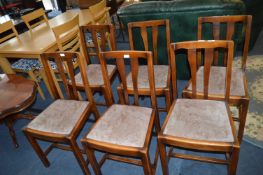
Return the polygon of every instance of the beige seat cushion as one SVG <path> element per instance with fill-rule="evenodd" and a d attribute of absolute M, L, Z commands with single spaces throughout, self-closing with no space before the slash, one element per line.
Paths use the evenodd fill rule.
<path fill-rule="evenodd" d="M 75 125 L 78 121 L 80 117 L 88 106 L 89 102 L 85 101 L 65 100 L 63 100 L 59 99 L 54 102 L 47 108 L 42 112 L 32 121 L 27 125 L 27 129 L 28 128 L 39 131 L 51 133 L 61 134 L 65 135 L 70 134 L 70 133 L 73 129 Z"/>
<path fill-rule="evenodd" d="M 166 88 L 167 86 L 168 68 L 168 66 L 166 65 L 155 65 L 154 67 L 155 83 L 155 87 L 158 88 Z M 139 66 L 138 79 L 138 88 L 145 88 L 149 89 L 149 85 L 148 70 L 147 66 L 146 65 L 144 66 Z M 129 73 L 127 77 L 127 84 L 128 88 L 133 88 L 132 77 L 131 73 Z"/>
<path fill-rule="evenodd" d="M 212 66 L 211 69 L 209 83 L 208 92 L 209 94 L 224 95 L 225 93 L 225 79 L 226 69 L 227 68 L 223 67 Z M 241 68 L 233 68 L 232 71 L 230 94 L 232 96 L 245 96 L 244 83 L 243 78 L 244 74 Z M 202 65 L 197 72 L 197 92 L 203 93 L 204 87 L 203 89 L 204 68 Z M 192 85 L 188 86 L 188 90 L 192 90 Z"/>
<path fill-rule="evenodd" d="M 143 147 L 145 140 L 152 112 L 152 109 L 150 108 L 136 106 L 120 105 L 115 104 L 110 107 L 96 124 L 94 128 L 89 132 L 86 138 L 92 139 L 98 141 L 124 146 L 139 147 Z"/>
<path fill-rule="evenodd" d="M 89 64 L 87 67 L 87 73 L 90 86 L 99 86 L 104 84 L 104 82 L 101 69 L 101 65 L 99 64 Z M 115 72 L 116 66 L 114 65 L 107 65 L 108 74 L 110 77 L 113 76 L 114 70 Z M 83 84 L 81 75 L 79 72 L 75 77 L 76 84 L 80 84 L 81 85 Z"/>
<path fill-rule="evenodd" d="M 188 99 L 178 99 L 173 110 L 166 126 L 164 130 L 164 134 L 184 138 L 198 140 L 212 141 L 229 142 L 233 142 L 233 136 L 231 126 L 229 120 L 226 106 L 225 102 L 221 101 L 206 100 Z"/>

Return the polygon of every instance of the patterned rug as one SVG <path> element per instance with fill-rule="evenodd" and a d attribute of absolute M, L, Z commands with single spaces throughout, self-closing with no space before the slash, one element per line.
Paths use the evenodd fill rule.
<path fill-rule="evenodd" d="M 249 111 L 247 115 L 247 117 L 245 129 L 244 139 L 255 145 L 260 147 L 263 148 L 263 55 L 259 55 L 255 56 L 249 56 L 247 61 L 247 65 L 246 74 L 248 80 L 249 92 L 250 100 L 249 107 Z M 233 65 L 236 66 L 240 67 L 240 65 L 241 59 L 236 59 L 238 60 L 235 60 Z M 234 115 L 236 115 L 238 110 L 234 109 L 233 110 Z"/>

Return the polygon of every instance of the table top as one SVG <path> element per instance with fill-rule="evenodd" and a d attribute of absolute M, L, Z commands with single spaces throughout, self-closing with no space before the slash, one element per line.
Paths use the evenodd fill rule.
<path fill-rule="evenodd" d="M 55 17 L 50 20 L 49 21 L 49 26 L 45 24 L 42 24 L 33 29 L 32 32 L 28 31 L 19 35 L 19 39 L 17 38 L 13 38 L 1 44 L 0 45 L 0 54 L 32 54 L 39 55 L 53 46 L 56 45 L 56 39 L 53 33 L 51 28 L 60 25 L 64 23 L 76 15 L 79 14 L 79 19 L 80 25 L 84 25 L 89 23 L 92 22 L 92 15 L 88 9 L 81 10 L 77 9 L 75 10 L 70 10 Z"/>
<path fill-rule="evenodd" d="M 5 74 L 0 74 L 0 119 L 2 119 L 7 116 L 21 111 L 33 103 L 35 99 L 36 93 L 36 85 L 34 81 L 12 74 L 9 75 Z"/>

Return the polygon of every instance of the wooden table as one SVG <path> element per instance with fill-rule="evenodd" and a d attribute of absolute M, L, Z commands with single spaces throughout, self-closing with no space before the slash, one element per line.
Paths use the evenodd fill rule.
<path fill-rule="evenodd" d="M 4 74 L 0 74 L 0 123 L 4 122 L 7 126 L 10 134 L 16 147 L 18 147 L 15 134 L 13 127 L 14 122 L 18 119 L 23 118 L 32 119 L 33 117 L 34 116 L 30 115 L 17 114 L 21 111 L 25 109 L 31 105 L 35 100 L 36 94 L 36 85 L 34 81 L 26 79 L 20 76 L 13 74 L 8 75 Z"/>
<path fill-rule="evenodd" d="M 84 25 L 92 22 L 92 15 L 88 9 L 84 10 L 70 10 L 57 16 L 49 21 L 49 26 L 45 24 L 42 24 L 36 27 L 32 32 L 28 31 L 19 35 L 19 39 L 13 38 L 1 44 L 0 45 L 0 65 L 2 69 L 5 73 L 12 74 L 16 73 L 12 69 L 10 64 L 7 58 L 29 58 L 40 59 L 40 55 L 44 52 L 57 50 L 57 46 L 55 37 L 51 28 L 57 26 L 66 22 L 73 17 L 79 13 L 79 19 L 80 25 Z M 43 72 L 42 76 L 47 87 L 49 86 L 47 82 L 46 77 Z"/>

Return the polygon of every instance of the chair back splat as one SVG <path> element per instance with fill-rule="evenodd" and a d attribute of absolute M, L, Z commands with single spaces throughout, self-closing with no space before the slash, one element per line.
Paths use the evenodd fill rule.
<path fill-rule="evenodd" d="M 1 43 L 14 37 L 20 38 L 19 37 L 17 31 L 15 28 L 15 27 L 12 22 L 13 21 L 8 21 L 2 24 L 0 24 L 0 35 L 1 33 L 0 43 Z M 6 34 L 6 35 L 3 34 L 7 33 Z"/>
<path fill-rule="evenodd" d="M 251 15 L 240 15 L 236 16 L 219 16 L 199 17 L 198 20 L 198 40 L 204 39 L 225 40 L 234 40 L 235 42 L 236 47 L 238 47 L 238 44 L 242 43 L 242 61 L 241 65 L 243 70 L 245 70 L 248 53 L 250 38 L 251 29 L 252 17 Z M 209 26 L 211 29 L 212 33 L 212 37 L 208 38 L 208 34 L 204 34 L 203 32 L 203 28 L 208 28 L 208 25 L 208 24 L 212 24 Z M 219 60 L 218 61 L 219 54 L 217 49 L 214 53 L 214 64 L 217 65 Z M 224 64 L 226 64 L 226 55 L 224 55 Z M 226 27 L 226 31 L 224 34 L 221 29 L 225 29 Z M 241 32 L 236 32 L 239 31 Z"/>
<path fill-rule="evenodd" d="M 229 100 L 230 90 L 231 74 L 233 55 L 233 49 L 234 45 L 233 41 L 225 41 L 221 40 L 213 41 L 215 40 L 208 41 L 210 40 L 204 41 L 200 40 L 198 41 L 189 41 L 185 42 L 173 43 L 170 45 L 171 63 L 172 76 L 173 96 L 176 100 L 177 95 L 176 78 L 176 52 L 183 49 L 187 51 L 188 56 L 187 58 L 190 66 L 191 76 L 191 80 L 190 80 L 192 87 L 192 98 L 201 98 L 208 99 L 208 92 L 209 78 L 211 70 L 212 64 L 215 58 L 214 55 L 215 50 L 219 48 L 227 49 L 227 60 L 226 73 L 225 100 L 227 101 Z M 204 63 L 203 85 L 197 84 L 197 70 L 199 69 L 198 62 L 198 52 L 203 53 Z M 197 86 L 203 86 L 204 90 L 204 94 L 203 96 L 197 93 Z"/>
<path fill-rule="evenodd" d="M 168 58 L 168 64 L 170 61 L 169 50 L 168 50 L 170 42 L 170 25 L 169 20 L 154 20 L 150 21 L 132 22 L 128 24 L 128 29 L 130 45 L 130 48 L 133 50 L 137 49 L 135 44 L 139 44 L 138 43 L 134 43 L 133 39 L 135 35 L 133 29 L 138 28 L 139 28 L 141 36 L 143 42 L 144 50 L 148 51 L 151 50 L 153 51 L 153 62 L 155 65 L 158 64 L 158 42 L 160 43 L 161 42 L 162 43 L 163 38 L 161 37 L 166 37 L 167 54 Z M 161 38 L 161 41 L 158 41 L 158 34 L 159 31 L 161 27 L 165 27 L 165 35 L 159 37 L 160 40 Z M 152 34 L 151 38 L 147 38 L 150 33 Z M 151 41 L 152 41 L 152 46 L 148 43 Z"/>
<path fill-rule="evenodd" d="M 76 100 L 80 100 L 75 79 L 75 73 L 73 64 L 72 59 L 74 58 L 78 64 L 80 68 L 81 77 L 83 81 L 85 92 L 86 97 L 87 97 L 89 102 L 93 103 L 94 102 L 92 93 L 89 86 L 88 77 L 86 73 L 85 74 L 87 65 L 84 58 L 82 58 L 81 54 L 72 52 L 57 52 L 55 53 L 43 53 L 41 56 L 41 60 L 43 64 L 49 83 L 52 91 L 56 99 L 60 98 L 59 93 L 54 83 L 53 77 L 54 71 L 51 67 L 49 63 L 50 61 L 54 61 L 56 63 L 57 67 L 57 72 L 60 76 L 61 77 L 63 86 L 66 92 L 66 95 L 68 99 Z M 66 74 L 65 70 L 65 66 L 66 67 L 68 68 L 68 72 Z"/>
<path fill-rule="evenodd" d="M 109 52 L 101 52 L 100 56 L 100 60 L 102 67 L 102 71 L 105 84 L 107 88 L 106 89 L 110 95 L 113 103 L 113 93 L 111 87 L 110 80 L 107 74 L 107 71 L 106 60 L 112 59 L 116 60 L 117 68 L 120 75 L 121 86 L 123 86 L 123 93 L 119 93 L 120 103 L 123 104 L 129 105 L 130 104 L 129 99 L 129 91 L 131 91 L 127 85 L 127 81 L 126 68 L 125 63 L 127 63 L 128 62 L 124 60 L 129 60 L 130 64 L 131 73 L 133 89 L 134 101 L 134 105 L 139 105 L 138 84 L 138 76 L 139 60 L 142 59 L 146 61 L 147 63 L 148 75 L 149 79 L 148 79 L 150 87 L 150 91 L 152 107 L 153 109 L 157 110 L 157 103 L 155 90 L 154 73 L 153 65 L 152 56 L 151 52 L 147 51 L 113 51 Z M 156 112 L 156 116 L 155 123 L 158 131 L 159 128 L 160 130 L 160 124 L 158 114 L 158 112 Z"/>
<path fill-rule="evenodd" d="M 82 48 L 86 48 L 88 49 L 93 48 L 95 51 L 95 53 L 90 52 L 85 50 L 83 53 L 86 58 L 88 58 L 88 65 L 90 62 L 90 56 L 96 55 L 98 56 L 100 52 L 104 51 L 115 50 L 116 50 L 115 30 L 114 26 L 110 24 L 102 24 L 100 25 L 90 25 L 82 26 L 80 27 L 81 33 L 81 37 L 80 35 L 81 40 Z M 86 34 L 90 34 L 92 40 L 89 40 L 92 42 L 88 43 L 86 41 Z"/>

